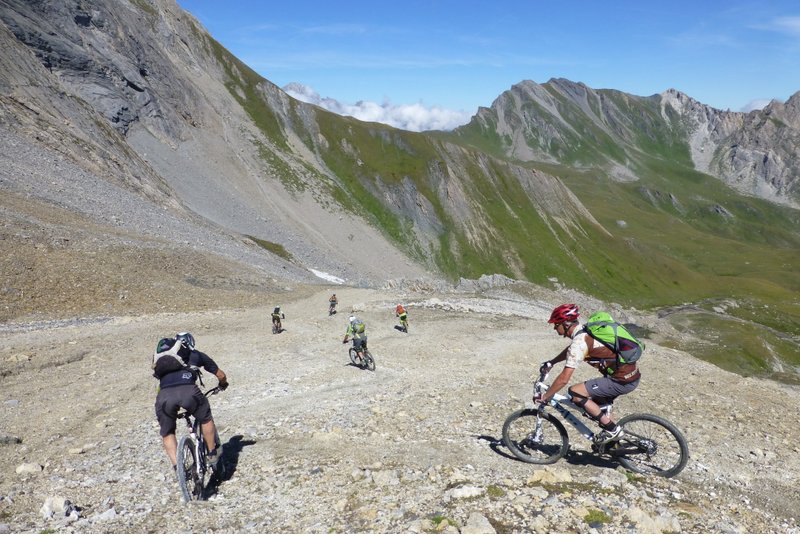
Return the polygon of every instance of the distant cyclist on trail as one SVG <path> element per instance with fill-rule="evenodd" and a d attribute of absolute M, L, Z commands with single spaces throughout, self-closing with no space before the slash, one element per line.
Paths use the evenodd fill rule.
<path fill-rule="evenodd" d="M 395 309 L 396 315 L 399 319 L 401 324 L 401 328 L 403 332 L 408 333 L 408 321 L 407 312 L 402 304 L 398 304 Z"/>
<path fill-rule="evenodd" d="M 603 376 L 573 385 L 568 389 L 572 402 L 583 409 L 591 418 L 598 422 L 603 431 L 596 436 L 595 441 L 599 444 L 607 443 L 619 438 L 623 430 L 606 414 L 602 414 L 598 404 L 608 404 L 619 396 L 631 393 L 639 384 L 641 375 L 636 363 L 617 364 L 617 358 L 613 351 L 591 337 L 579 323 L 579 307 L 574 304 L 563 304 L 554 309 L 548 321 L 559 335 L 571 339 L 571 344 L 551 360 L 544 362 L 540 368 L 540 372 L 550 369 L 555 363 L 566 361 L 564 368 L 541 398 L 534 397 L 534 402 L 545 404 L 560 390 L 568 384 L 576 367 L 583 361 L 598 369 Z"/>
<path fill-rule="evenodd" d="M 336 314 L 336 307 L 338 303 L 338 300 L 335 293 L 333 293 L 331 297 L 329 299 L 329 315 L 333 315 Z"/>
<path fill-rule="evenodd" d="M 353 315 L 349 317 L 347 330 L 343 340 L 343 344 L 346 344 L 352 337 L 353 347 L 358 353 L 359 357 L 363 357 L 363 353 L 367 346 L 367 342 L 366 327 L 364 322 Z"/>
<path fill-rule="evenodd" d="M 271 316 L 272 318 L 273 329 L 273 333 L 279 333 L 283 331 L 282 326 L 282 319 L 285 319 L 285 315 L 281 311 L 280 306 L 276 306 L 273 311 Z"/>
<path fill-rule="evenodd" d="M 177 442 L 176 435 L 176 420 L 179 409 L 183 408 L 201 423 L 201 429 L 206 444 L 216 444 L 214 449 L 208 452 L 207 461 L 212 467 L 216 465 L 221 455 L 220 445 L 217 440 L 217 431 L 212 415 L 209 401 L 196 384 L 201 374 L 201 367 L 218 378 L 220 390 L 228 388 L 227 376 L 208 355 L 195 349 L 194 337 L 188 332 L 178 333 L 174 338 L 162 338 L 158 343 L 153 358 L 153 376 L 159 380 L 159 390 L 155 403 L 155 410 L 165 451 L 174 469 L 176 465 Z"/>

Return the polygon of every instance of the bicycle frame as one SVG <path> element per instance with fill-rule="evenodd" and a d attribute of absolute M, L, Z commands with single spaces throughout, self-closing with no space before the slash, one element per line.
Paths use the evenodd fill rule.
<path fill-rule="evenodd" d="M 588 440 L 592 440 L 595 436 L 595 432 L 582 422 L 573 410 L 582 411 L 582 409 L 572 402 L 569 396 L 560 393 L 556 393 L 547 404 L 552 407 L 583 436 Z M 549 386 L 544 383 L 548 373 L 541 375 L 534 385 L 534 395 L 546 392 Z M 613 405 L 609 404 L 600 406 L 601 412 L 610 415 L 612 410 Z"/>
<path fill-rule="evenodd" d="M 197 461 L 195 466 L 197 475 L 202 479 L 207 470 L 206 459 L 207 449 L 200 422 L 194 417 L 187 412 L 183 411 L 177 417 L 185 419 L 188 429 L 189 435 L 193 440 L 195 451 L 195 457 Z M 220 390 L 218 386 L 209 390 L 204 393 L 206 397 L 217 394 Z"/>
<path fill-rule="evenodd" d="M 195 451 L 195 457 L 197 460 L 195 464 L 195 472 L 201 480 L 206 470 L 206 448 L 204 439 L 199 421 L 187 413 L 185 412 L 178 417 L 180 418 L 185 418 L 188 429 L 188 435 L 192 438 Z"/>

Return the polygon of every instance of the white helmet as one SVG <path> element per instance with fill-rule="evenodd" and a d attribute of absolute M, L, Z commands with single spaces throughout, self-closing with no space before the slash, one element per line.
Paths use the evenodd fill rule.
<path fill-rule="evenodd" d="M 356 321 L 356 317 L 353 315 L 352 314 L 349 318 L 349 321 L 351 324 L 355 322 Z"/>
<path fill-rule="evenodd" d="M 175 339 L 181 343 L 190 350 L 195 350 L 195 340 L 192 334 L 188 332 L 181 332 L 175 335 Z"/>

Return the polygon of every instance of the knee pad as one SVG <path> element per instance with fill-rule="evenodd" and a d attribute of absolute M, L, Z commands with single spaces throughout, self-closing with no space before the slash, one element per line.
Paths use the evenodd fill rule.
<path fill-rule="evenodd" d="M 590 398 L 577 393 L 571 386 L 568 390 L 569 395 L 570 394 L 572 402 L 578 407 L 583 408 L 589 399 Z"/>

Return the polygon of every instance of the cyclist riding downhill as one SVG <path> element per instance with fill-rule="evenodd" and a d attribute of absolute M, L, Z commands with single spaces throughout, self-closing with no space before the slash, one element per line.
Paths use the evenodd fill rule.
<path fill-rule="evenodd" d="M 280 306 L 276 306 L 273 311 L 271 316 L 272 320 L 272 330 L 273 334 L 277 334 L 281 333 L 284 329 L 282 327 L 282 320 L 285 319 L 285 315 L 281 311 Z"/>
<path fill-rule="evenodd" d="M 336 307 L 338 303 L 338 300 L 335 293 L 333 293 L 331 297 L 329 299 L 329 308 L 328 310 L 329 316 L 336 314 Z"/>
<path fill-rule="evenodd" d="M 354 315 L 351 315 L 348 320 L 348 326 L 342 343 L 345 344 L 352 338 L 353 347 L 362 359 L 364 355 L 364 351 L 367 347 L 367 339 L 365 323 Z"/>
<path fill-rule="evenodd" d="M 152 360 L 153 376 L 159 380 L 159 388 L 155 403 L 155 410 L 165 451 L 175 471 L 177 450 L 176 423 L 179 409 L 183 408 L 201 423 L 201 429 L 206 444 L 214 444 L 213 450 L 208 450 L 207 461 L 211 468 L 215 467 L 221 455 L 221 449 L 215 424 L 212 415 L 209 401 L 196 384 L 198 380 L 202 386 L 201 368 L 217 377 L 220 390 L 225 390 L 228 386 L 227 376 L 211 357 L 200 351 L 196 350 L 194 337 L 188 332 L 177 333 L 174 338 L 162 338 L 158 343 Z"/>
<path fill-rule="evenodd" d="M 579 321 L 579 307 L 574 304 L 563 304 L 554 309 L 548 321 L 560 336 L 571 339 L 571 343 L 553 359 L 544 362 L 540 368 L 540 373 L 551 368 L 554 364 L 565 361 L 565 366 L 546 392 L 533 398 L 533 402 L 546 405 L 556 393 L 569 383 L 577 366 L 583 361 L 596 368 L 604 376 L 573 385 L 568 390 L 572 402 L 584 411 L 587 416 L 597 422 L 602 430 L 595 437 L 595 444 L 605 444 L 619 439 L 622 434 L 622 428 L 606 413 L 601 411 L 600 405 L 612 403 L 617 397 L 630 393 L 639 385 L 641 375 L 634 357 L 627 361 L 623 360 L 613 350 L 597 339 Z"/>
<path fill-rule="evenodd" d="M 396 315 L 399 319 L 401 324 L 400 325 L 400 330 L 408 334 L 408 319 L 406 310 L 402 304 L 398 304 L 395 309 Z"/>

